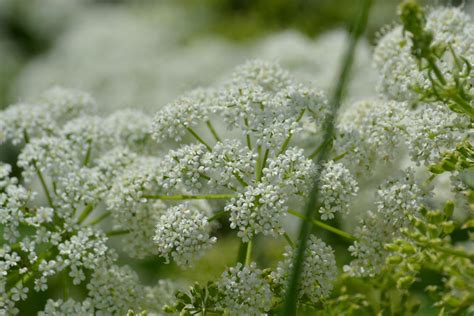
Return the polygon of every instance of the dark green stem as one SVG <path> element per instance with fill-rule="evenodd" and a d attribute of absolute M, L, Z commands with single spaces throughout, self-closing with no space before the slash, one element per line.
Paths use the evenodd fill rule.
<path fill-rule="evenodd" d="M 221 140 L 217 133 L 217 132 L 214 127 L 212 123 L 209 121 L 207 121 L 206 124 L 214 138 L 215 138 L 216 141 L 220 142 Z"/>
<path fill-rule="evenodd" d="M 288 213 L 299 218 L 304 220 L 310 222 L 311 224 L 333 233 L 350 240 L 352 241 L 357 240 L 357 238 L 350 234 L 344 231 L 334 227 L 321 221 L 315 219 L 309 220 L 302 214 L 299 213 L 293 210 L 288 210 Z"/>
<path fill-rule="evenodd" d="M 324 125 L 324 143 L 328 144 L 332 138 L 334 133 L 334 124 L 337 113 L 349 79 L 349 75 L 353 61 L 356 47 L 358 41 L 365 29 L 367 22 L 372 0 L 360 0 L 361 4 L 360 9 L 354 21 L 349 46 L 345 54 L 342 69 L 340 73 L 338 82 L 332 100 L 332 110 Z M 301 274 L 306 246 L 310 235 L 312 224 L 307 221 L 302 221 L 299 232 L 298 247 L 295 253 L 293 268 L 291 272 L 281 314 L 285 316 L 291 316 L 296 315 L 298 296 L 299 279 Z M 317 209 L 320 192 L 320 179 L 318 175 L 314 182 L 305 211 L 305 218 L 312 219 L 315 211 Z M 316 158 L 316 164 L 319 165 L 326 160 L 329 153 L 329 146 L 324 145 Z"/>
<path fill-rule="evenodd" d="M 187 129 L 192 136 L 207 148 L 208 151 L 212 151 L 212 147 L 205 142 L 192 128 L 188 127 Z"/>
<path fill-rule="evenodd" d="M 94 209 L 94 205 L 93 204 L 89 204 L 85 206 L 85 207 L 79 216 L 77 224 L 82 224 L 84 221 L 89 215 L 93 210 Z"/>
<path fill-rule="evenodd" d="M 229 199 L 235 196 L 232 194 L 211 194 L 209 195 L 175 195 L 171 196 L 159 195 L 147 195 L 143 196 L 144 198 L 149 199 L 170 200 L 194 200 L 201 199 L 210 200 Z"/>
<path fill-rule="evenodd" d="M 217 212 L 212 216 L 208 218 L 208 222 L 210 222 L 223 217 L 229 212 L 227 211 L 219 211 L 221 212 Z"/>

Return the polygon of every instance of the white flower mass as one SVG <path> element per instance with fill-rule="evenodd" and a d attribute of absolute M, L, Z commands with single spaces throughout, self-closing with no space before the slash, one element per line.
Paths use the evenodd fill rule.
<path fill-rule="evenodd" d="M 296 298 L 301 310 L 312 308 L 328 315 L 343 314 L 369 304 L 368 299 L 355 307 L 346 302 L 361 297 L 346 293 L 358 281 L 381 277 L 391 262 L 408 264 L 409 272 L 421 270 L 419 260 L 431 260 L 432 267 L 443 263 L 435 251 L 460 257 L 443 267 L 438 279 L 460 296 L 454 298 L 443 292 L 438 302 L 460 302 L 466 313 L 474 311 L 474 299 L 469 302 L 463 272 L 472 281 L 472 213 L 473 119 L 454 105 L 448 87 L 463 87 L 461 97 L 474 95 L 471 66 L 474 62 L 474 24 L 461 9 L 450 7 L 429 10 L 425 23 L 445 86 L 448 96 L 438 92 L 433 73 L 423 68 L 413 52 L 417 50 L 402 24 L 386 29 L 377 41 L 372 60 L 379 77 L 375 94 L 373 70 L 366 67 L 371 57 L 365 46 L 357 50 L 354 76 L 357 83 L 349 86 L 348 101 L 341 107 L 330 139 L 324 139 L 332 113 L 331 95 L 336 64 L 328 55 L 340 51 L 342 32 L 335 31 L 313 42 L 293 32 L 269 35 L 256 43 L 240 45 L 214 40 L 191 43 L 177 55 L 179 44 L 187 35 L 186 27 L 169 31 L 152 29 L 148 13 L 114 9 L 103 21 L 95 15 L 78 15 L 56 46 L 20 74 L 17 89 L 29 97 L 0 111 L 0 144 L 10 144 L 18 153 L 14 166 L 0 161 L 0 315 L 21 315 L 30 298 L 43 297 L 37 315 L 161 315 L 170 310 L 181 315 L 273 315 L 281 310 L 297 259 L 302 262 Z M 222 273 L 219 279 L 181 292 L 181 272 L 203 280 L 206 268 Z M 64 84 L 82 87 L 98 94 L 98 102 L 87 92 L 55 86 L 32 98 L 39 86 L 62 78 Z M 313 225 L 305 248 L 298 252 L 301 241 L 294 227 L 296 217 Z M 314 218 L 304 216 L 314 183 L 319 184 Z M 445 190 L 457 200 L 455 212 L 435 198 L 435 192 Z M 437 173 L 450 172 L 451 184 L 433 181 Z M 218 47 L 217 58 L 209 58 L 209 42 Z M 104 57 L 92 67 L 83 58 Z M 226 253 L 235 248 L 237 253 L 231 264 Z M 450 236 L 451 218 L 458 234 Z M 394 249 L 413 256 L 393 256 Z M 191 54 L 197 68 L 187 67 Z M 155 265 L 152 270 L 140 270 L 141 265 Z M 323 161 L 317 160 L 322 149 L 327 154 Z M 470 271 L 451 272 L 460 267 L 470 267 Z M 141 67 L 131 61 L 142 58 Z M 177 77 L 166 81 L 167 73 Z M 110 32 L 115 27 L 124 32 Z"/>

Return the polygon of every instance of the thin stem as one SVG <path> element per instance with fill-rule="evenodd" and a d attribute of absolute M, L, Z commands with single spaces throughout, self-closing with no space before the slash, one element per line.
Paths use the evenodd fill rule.
<path fill-rule="evenodd" d="M 283 235 L 285 239 L 292 248 L 295 248 L 295 244 L 291 238 L 288 234 L 288 233 L 285 232 Z"/>
<path fill-rule="evenodd" d="M 87 149 L 83 164 L 85 166 L 87 166 L 89 164 L 91 155 L 92 145 L 92 140 L 88 140 L 87 143 Z"/>
<path fill-rule="evenodd" d="M 474 109 L 469 102 L 466 101 L 460 96 L 456 93 L 451 95 L 450 96 L 451 100 L 453 101 L 461 107 L 465 112 L 465 113 L 469 115 L 471 119 L 474 119 Z"/>
<path fill-rule="evenodd" d="M 245 260 L 244 264 L 245 266 L 249 266 L 251 262 L 252 258 L 253 242 L 251 239 L 247 244 Z"/>
<path fill-rule="evenodd" d="M 112 212 L 108 211 L 102 214 L 94 219 L 93 219 L 87 224 L 91 226 L 99 223 L 110 216 Z"/>
<path fill-rule="evenodd" d="M 37 164 L 36 160 L 33 160 L 33 165 L 40 181 L 46 196 L 49 206 L 54 209 L 54 206 L 52 198 L 49 190 L 45 180 L 42 173 Z M 31 141 L 30 140 L 28 133 L 25 129 L 23 133 L 25 143 L 27 144 Z"/>
<path fill-rule="evenodd" d="M 222 211 L 216 212 L 214 215 L 208 218 L 208 222 L 211 222 L 217 219 L 224 217 L 224 216 L 229 212 L 224 210 Z"/>
<path fill-rule="evenodd" d="M 210 200 L 229 199 L 235 196 L 232 194 L 211 194 L 209 195 L 174 195 L 170 196 L 160 195 L 148 195 L 142 196 L 147 199 L 169 200 L 197 200 L 201 199 Z"/>
<path fill-rule="evenodd" d="M 246 142 L 249 149 L 250 150 L 252 150 L 252 147 L 250 135 L 247 132 L 246 134 Z M 244 123 L 248 131 L 248 128 L 249 130 L 248 119 L 247 118 L 244 118 Z"/>
<path fill-rule="evenodd" d="M 77 223 L 80 224 L 84 222 L 84 221 L 89 215 L 93 210 L 94 209 L 94 205 L 93 204 L 89 204 L 85 206 L 85 207 L 79 216 Z"/>
<path fill-rule="evenodd" d="M 464 251 L 460 249 L 444 248 L 446 247 L 436 246 L 432 246 L 434 249 L 447 254 L 452 255 L 459 257 L 468 258 L 466 259 L 474 260 L 474 254 L 469 254 Z"/>
<path fill-rule="evenodd" d="M 322 143 L 309 155 L 309 159 L 313 159 L 320 154 L 320 152 L 324 149 L 328 147 L 328 146 L 332 141 L 332 139 L 324 139 Z"/>
<path fill-rule="evenodd" d="M 233 173 L 234 176 L 237 180 L 242 186 L 247 187 L 248 185 L 248 183 L 240 177 L 240 175 L 236 172 Z"/>
<path fill-rule="evenodd" d="M 191 127 L 188 127 L 187 129 L 193 137 L 206 147 L 209 150 L 207 151 L 212 151 L 212 147 L 203 140 Z"/>
<path fill-rule="evenodd" d="M 268 147 L 265 151 L 262 163 L 261 164 L 261 174 L 263 173 L 263 169 L 267 166 L 266 165 L 268 158 L 269 154 L 269 150 Z"/>
<path fill-rule="evenodd" d="M 33 165 L 40 181 L 43 189 L 45 193 L 49 206 L 54 209 L 54 206 L 52 198 L 49 190 L 45 180 L 41 171 L 37 165 L 36 161 L 33 161 Z"/>
<path fill-rule="evenodd" d="M 360 10 L 354 20 L 353 26 L 351 30 L 351 36 L 348 48 L 345 53 L 341 70 L 339 75 L 339 79 L 331 101 L 332 107 L 331 112 L 328 116 L 324 125 L 324 143 L 328 144 L 333 137 L 335 121 L 343 96 L 346 90 L 358 40 L 364 32 L 367 22 L 372 0 L 361 0 Z M 293 263 L 293 268 L 290 274 L 288 284 L 286 297 L 285 297 L 281 314 L 285 316 L 291 316 L 296 315 L 299 281 L 302 270 L 306 247 L 311 231 L 311 223 L 302 220 L 299 232 L 298 244 Z M 317 206 L 320 193 L 320 179 L 318 174 L 313 184 L 306 207 L 305 218 L 312 219 Z M 324 145 L 320 152 L 314 156 L 317 157 L 316 165 L 320 165 L 328 158 L 330 145 Z"/>
<path fill-rule="evenodd" d="M 260 181 L 262 174 L 262 150 L 261 145 L 258 145 L 257 150 L 258 154 L 256 162 L 255 172 L 256 174 L 256 180 L 257 182 Z"/>
<path fill-rule="evenodd" d="M 300 213 L 290 209 L 289 211 L 288 209 L 288 213 L 294 216 L 309 222 L 314 225 L 328 231 L 333 233 L 350 240 L 353 241 L 358 239 L 354 236 L 344 231 L 334 227 L 321 221 L 314 219 L 308 221 L 308 220 L 304 215 Z"/>
<path fill-rule="evenodd" d="M 429 57 L 426 57 L 428 64 L 435 74 L 435 75 L 442 85 L 445 86 L 447 82 L 443 75 L 441 71 L 438 67 L 436 63 L 433 59 L 432 56 L 427 56 Z"/>
<path fill-rule="evenodd" d="M 279 153 L 280 154 L 284 153 L 288 147 L 293 135 L 294 134 L 290 132 L 289 134 L 283 143 Z M 303 109 L 299 116 L 298 117 L 296 121 L 297 122 L 299 122 L 302 118 L 306 110 L 307 109 Z"/>
<path fill-rule="evenodd" d="M 109 231 L 105 233 L 107 235 L 105 236 L 111 237 L 116 236 L 125 235 L 131 232 L 128 230 L 111 230 L 113 231 Z"/>
<path fill-rule="evenodd" d="M 219 136 L 218 135 L 216 130 L 211 122 L 212 121 L 207 121 L 206 124 L 210 131 L 216 141 L 220 142 L 221 140 Z"/>

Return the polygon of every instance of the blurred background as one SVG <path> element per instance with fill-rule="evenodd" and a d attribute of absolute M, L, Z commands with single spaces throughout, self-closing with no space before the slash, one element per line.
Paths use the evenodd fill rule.
<path fill-rule="evenodd" d="M 331 87 L 345 40 L 345 29 L 359 2 L 352 0 L 214 0 L 146 1 L 38 0 L 0 0 L 0 108 L 17 101 L 33 98 L 54 84 L 82 89 L 93 94 L 98 99 L 102 112 L 108 112 L 119 107 L 137 107 L 151 112 L 190 88 L 210 84 L 217 81 L 236 65 L 254 57 L 277 60 L 303 80 L 311 80 L 324 89 Z M 370 51 L 378 30 L 395 18 L 397 0 L 378 0 L 372 13 L 367 39 L 361 46 L 356 70 L 362 70 L 371 80 Z M 374 92 L 368 87 L 358 87 L 351 90 L 359 96 Z"/>
<path fill-rule="evenodd" d="M 250 59 L 277 60 L 299 80 L 329 91 L 336 83 L 337 72 L 347 39 L 346 30 L 357 9 L 358 1 L 352 0 L 190 0 L 162 1 L 24 0 L 0 0 L 0 110 L 13 103 L 34 100 L 46 89 L 56 85 L 80 89 L 90 93 L 97 99 L 101 113 L 106 114 L 120 108 L 135 108 L 151 113 L 190 89 L 218 82 L 236 66 Z M 397 0 L 375 0 L 366 36 L 359 45 L 346 103 L 375 95 L 376 73 L 371 66 L 371 52 L 380 30 L 396 21 Z M 221 273 L 225 266 L 233 264 L 238 245 L 237 239 L 228 237 L 225 232 L 217 246 L 192 270 L 182 271 L 172 265 L 164 265 L 155 259 L 135 262 L 124 255 L 121 262 L 134 265 L 150 284 L 160 279 L 179 275 L 180 279 L 205 282 Z M 256 241 L 266 245 L 257 259 L 263 266 L 272 264 L 281 257 L 284 244 L 270 239 L 263 238 Z M 425 0 L 426 5 L 448 4 L 465 6 L 468 11 L 474 13 L 473 0 Z M 15 164 L 17 149 L 3 144 L 0 148 L 0 160 Z M 348 259 L 346 241 L 328 235 L 335 250 Z M 48 293 L 38 295 L 38 300 L 44 300 Z M 360 195 L 374 193 L 368 190 Z"/>

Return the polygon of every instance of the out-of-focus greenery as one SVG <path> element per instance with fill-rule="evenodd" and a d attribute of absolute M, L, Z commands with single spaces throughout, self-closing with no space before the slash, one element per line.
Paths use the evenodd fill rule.
<path fill-rule="evenodd" d="M 267 32 L 291 28 L 298 30 L 310 36 L 314 36 L 333 28 L 347 25 L 357 8 L 358 2 L 350 0 L 230 0 L 183 0 L 191 9 L 206 9 L 213 13 L 212 20 L 207 31 L 220 34 L 235 39 L 246 39 Z M 375 2 L 368 28 L 368 34 L 373 34 L 383 25 L 394 18 L 399 0 L 380 0 Z M 426 3 L 430 1 L 420 1 Z"/>

